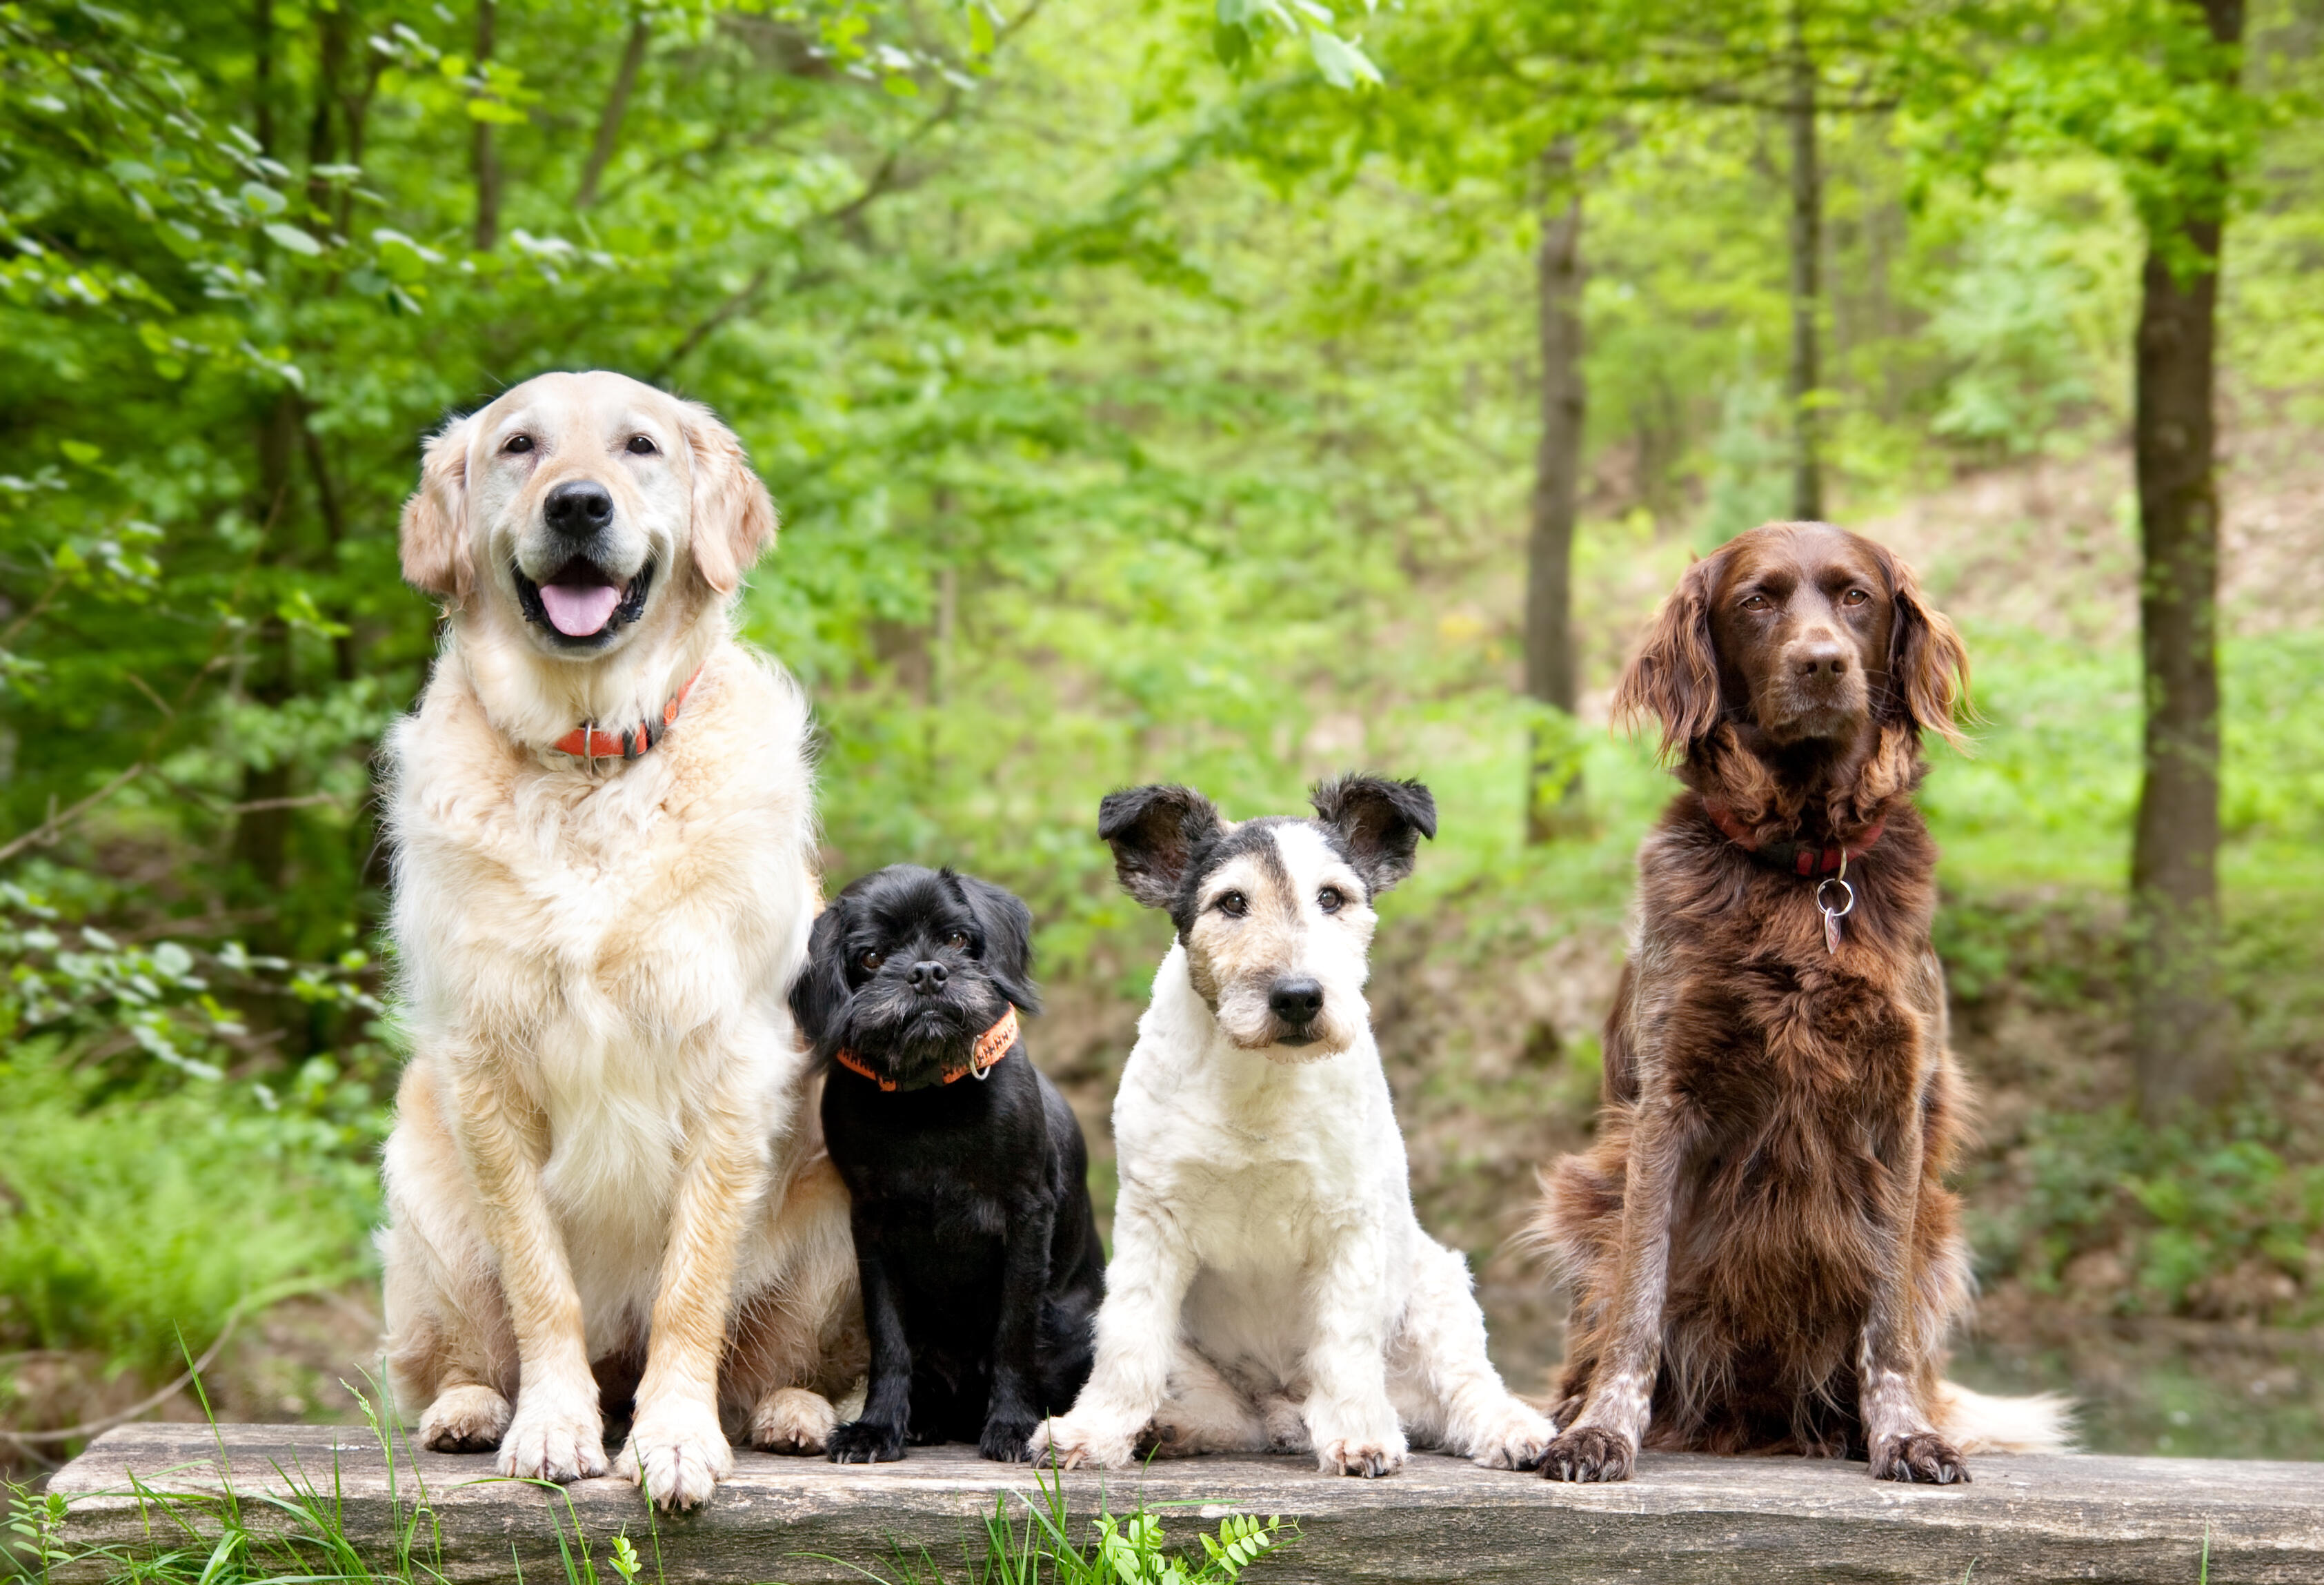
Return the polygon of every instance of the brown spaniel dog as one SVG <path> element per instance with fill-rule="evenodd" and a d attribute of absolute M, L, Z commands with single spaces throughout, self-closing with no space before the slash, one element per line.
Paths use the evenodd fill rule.
<path fill-rule="evenodd" d="M 1554 1480 L 1623 1479 L 1639 1448 L 1867 1457 L 1877 1479 L 1967 1481 L 1967 1451 L 2061 1448 L 2062 1404 L 1987 1399 L 1941 1379 L 1945 1334 L 1969 1301 L 1969 1257 L 1945 1176 L 1964 1135 L 1965 1085 L 1948 1049 L 1945 984 L 1931 940 L 1935 849 L 1913 803 L 1924 729 L 1956 742 L 1968 659 L 1952 625 L 1924 603 L 1911 570 L 1874 542 L 1821 524 L 1775 524 L 1744 533 L 1689 570 L 1618 691 L 1618 717 L 1655 716 L 1685 787 L 1642 846 L 1636 939 L 1605 1033 L 1602 1116 L 1595 1148 L 1548 1170 L 1532 1230 L 1573 1292 L 1554 1441 L 1542 1468 Z"/>

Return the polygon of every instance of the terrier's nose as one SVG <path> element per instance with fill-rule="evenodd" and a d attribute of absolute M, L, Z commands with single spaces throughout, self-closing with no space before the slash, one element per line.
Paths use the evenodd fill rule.
<path fill-rule="evenodd" d="M 1300 978 L 1279 980 L 1271 987 L 1268 1002 L 1274 1015 L 1287 1024 L 1303 1025 L 1312 1022 L 1321 1013 L 1324 1000 L 1323 988 L 1313 978 Z"/>
<path fill-rule="evenodd" d="M 548 525 L 558 533 L 576 537 L 593 533 L 607 526 L 614 511 L 611 494 L 601 485 L 586 480 L 571 480 L 555 486 L 544 499 L 543 511 Z"/>
<path fill-rule="evenodd" d="M 1797 652 L 1800 673 L 1809 679 L 1838 678 L 1848 670 L 1848 655 L 1846 647 L 1835 640 L 1811 640 L 1802 644 Z"/>
<path fill-rule="evenodd" d="M 944 987 L 948 978 L 948 971 L 943 963 L 932 960 L 924 960 L 914 964 L 908 973 L 908 982 L 914 990 L 924 995 L 933 995 Z"/>

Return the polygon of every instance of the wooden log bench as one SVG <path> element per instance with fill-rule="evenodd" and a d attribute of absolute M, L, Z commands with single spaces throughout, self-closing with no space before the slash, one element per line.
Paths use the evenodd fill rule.
<path fill-rule="evenodd" d="M 1357 1581 L 1694 1582 L 1911 1581 L 1932 1585 L 2069 1580 L 2196 1584 L 2206 1555 L 2212 1585 L 2324 1583 L 2324 1465 L 2080 1456 L 1979 1460 L 1973 1486 L 1939 1488 L 1871 1482 L 1862 1464 L 1646 1454 L 1629 1483 L 1577 1488 L 1421 1454 L 1398 1477 L 1370 1482 L 1319 1475 L 1305 1459 L 1236 1457 L 1172 1461 L 1102 1478 L 1103 1500 L 1119 1515 L 1136 1504 L 1190 1504 L 1162 1514 L 1172 1540 L 1194 1548 L 1197 1522 L 1232 1513 L 1279 1514 L 1300 1521 L 1301 1540 L 1250 1572 L 1251 1585 Z M 997 1492 L 1036 1493 L 1033 1473 L 982 1462 L 967 1448 L 917 1449 L 901 1463 L 866 1468 L 738 1451 L 736 1475 L 701 1512 L 652 1519 L 634 1488 L 606 1478 L 557 1492 L 492 1478 L 486 1456 L 398 1455 L 391 1497 L 389 1460 L 361 1428 L 141 1424 L 107 1432 L 51 1481 L 68 1504 L 63 1545 L 137 1547 L 147 1531 L 130 1477 L 158 1491 L 217 1493 L 221 1447 L 244 1498 L 303 1484 L 337 1498 L 346 1534 L 378 1553 L 422 1490 L 442 1535 L 440 1568 L 450 1581 L 512 1580 L 560 1580 L 558 1534 L 578 1526 L 603 1553 L 624 1531 L 652 1567 L 654 1541 L 669 1581 L 859 1581 L 897 1545 L 927 1548 L 956 1580 L 964 1538 L 981 1539 Z M 1076 1471 L 1063 1477 L 1078 1537 L 1101 1504 L 1101 1476 Z M 63 1569 L 60 1580 L 103 1578 L 101 1565 Z M 244 1501 L 254 1527 L 270 1523 L 266 1504 Z"/>

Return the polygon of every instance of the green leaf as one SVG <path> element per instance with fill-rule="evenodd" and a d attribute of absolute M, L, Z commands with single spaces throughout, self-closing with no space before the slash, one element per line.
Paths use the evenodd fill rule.
<path fill-rule="evenodd" d="M 1383 80 L 1377 68 L 1359 46 L 1328 32 L 1318 30 L 1309 33 L 1310 52 L 1319 71 L 1333 87 L 1345 90 L 1354 88 L 1360 83 L 1377 85 Z"/>
<path fill-rule="evenodd" d="M 268 222 L 263 227 L 264 234 L 285 251 L 307 256 L 319 256 L 324 251 L 324 246 L 310 234 L 303 229 L 282 222 Z"/>
<path fill-rule="evenodd" d="M 95 444 L 74 440 L 63 440 L 59 442 L 59 450 L 70 461 L 84 467 L 96 463 L 102 456 L 101 448 Z"/>

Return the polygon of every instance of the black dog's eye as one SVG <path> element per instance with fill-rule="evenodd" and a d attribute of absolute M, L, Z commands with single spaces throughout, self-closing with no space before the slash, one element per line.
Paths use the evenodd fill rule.
<path fill-rule="evenodd" d="M 653 455 L 659 450 L 651 438 L 641 434 L 632 436 L 627 444 L 628 452 L 639 455 Z"/>
<path fill-rule="evenodd" d="M 969 945 L 969 938 L 965 932 L 955 931 L 946 937 L 945 944 L 949 949 L 955 950 L 965 950 Z"/>
<path fill-rule="evenodd" d="M 1317 894 L 1317 903 L 1322 912 L 1327 914 L 1334 913 L 1342 908 L 1345 901 L 1343 894 L 1338 888 L 1326 886 Z"/>
<path fill-rule="evenodd" d="M 861 960 L 862 967 L 868 970 L 878 970 L 885 961 L 885 955 L 875 950 L 863 952 Z"/>
<path fill-rule="evenodd" d="M 1841 603 L 1844 607 L 1859 607 L 1867 603 L 1870 598 L 1868 592 L 1859 588 L 1850 589 L 1842 597 Z"/>
<path fill-rule="evenodd" d="M 1241 918 L 1247 914 L 1249 906 L 1247 897 L 1239 891 L 1231 891 L 1220 895 L 1216 904 L 1220 912 L 1231 918 Z"/>
<path fill-rule="evenodd" d="M 521 454 L 530 452 L 534 448 L 533 438 L 524 434 L 518 434 L 511 438 L 504 443 L 503 451 L 509 454 Z"/>

